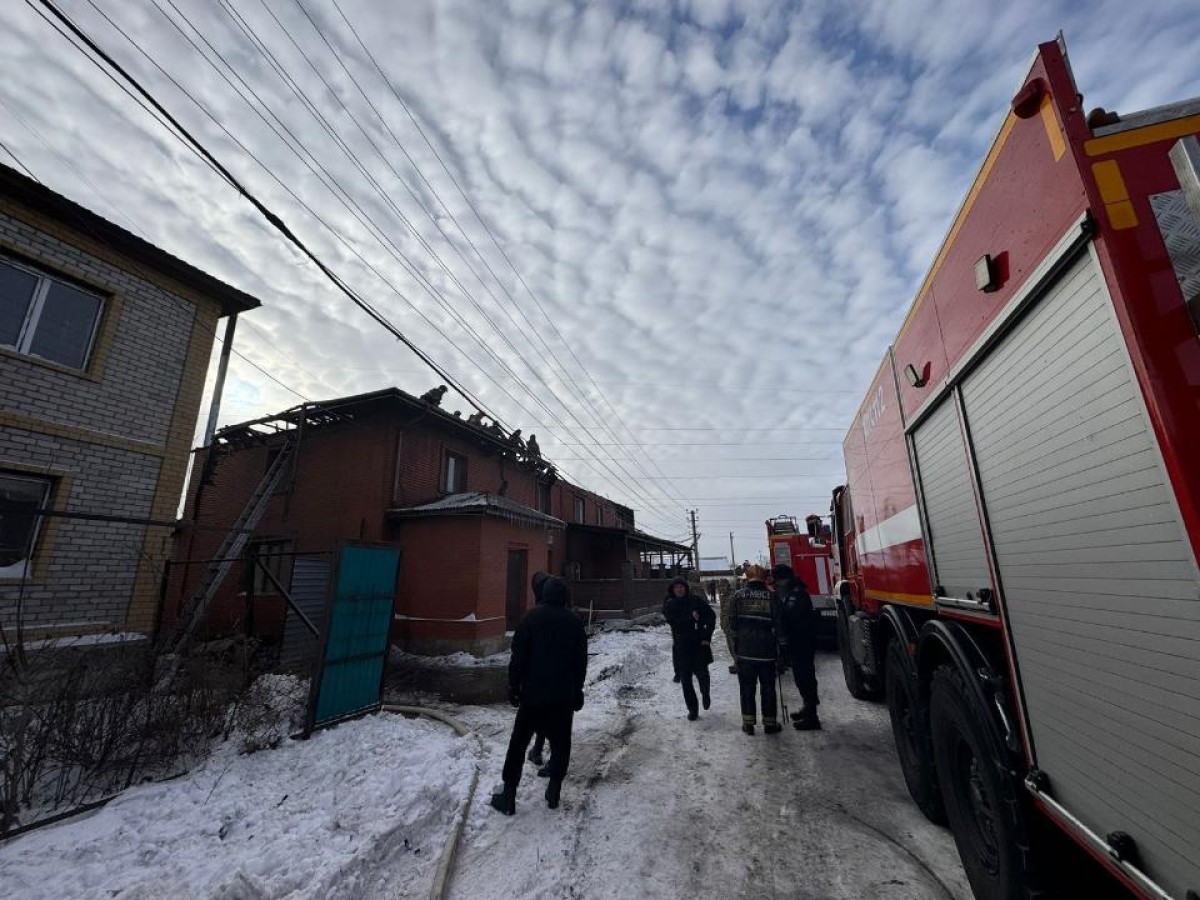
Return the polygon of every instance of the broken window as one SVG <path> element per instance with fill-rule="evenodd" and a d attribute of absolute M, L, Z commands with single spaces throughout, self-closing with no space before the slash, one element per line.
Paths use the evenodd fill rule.
<path fill-rule="evenodd" d="M 9 472 L 0 472 L 0 579 L 23 579 L 28 573 L 28 567 L 33 555 L 42 519 L 36 512 L 46 507 L 52 485 L 52 479 Z"/>

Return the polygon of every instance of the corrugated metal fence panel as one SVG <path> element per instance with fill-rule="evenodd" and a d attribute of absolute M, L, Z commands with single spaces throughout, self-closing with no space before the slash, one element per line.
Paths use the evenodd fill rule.
<path fill-rule="evenodd" d="M 929 528 L 929 545 L 936 572 L 935 582 L 943 588 L 946 596 L 963 599 L 969 593 L 974 597 L 991 583 L 977 508 L 969 474 L 967 457 L 953 400 L 947 398 L 914 432 L 914 447 L 921 478 L 926 515 Z"/>
<path fill-rule="evenodd" d="M 1181 897 L 1187 888 L 1200 888 L 1200 578 L 1178 519 L 1118 327 L 1094 263 L 1087 257 L 1075 266 L 963 384 L 962 391 L 1015 643 L 1038 764 L 1049 776 L 1053 795 L 1099 835 L 1124 830 L 1135 838 L 1151 876 Z"/>
<path fill-rule="evenodd" d="M 327 559 L 298 557 L 294 559 L 290 589 L 292 599 L 314 625 L 321 629 L 324 622 L 331 568 L 331 563 Z M 280 666 L 286 669 L 297 669 L 312 665 L 316 662 L 320 646 L 319 635 L 313 635 L 298 616 L 289 607 L 286 613 L 280 656 Z"/>
<path fill-rule="evenodd" d="M 400 553 L 398 548 L 361 545 L 345 545 L 340 552 L 336 590 L 324 650 L 324 660 L 314 715 L 315 724 L 327 722 L 376 706 L 379 702 L 382 680 L 395 604 L 396 582 Z"/>

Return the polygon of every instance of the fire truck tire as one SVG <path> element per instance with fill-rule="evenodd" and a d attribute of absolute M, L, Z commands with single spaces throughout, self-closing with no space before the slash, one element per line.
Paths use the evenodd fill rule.
<path fill-rule="evenodd" d="M 837 628 L 837 639 L 845 683 L 849 693 L 856 699 L 863 700 L 869 700 L 878 698 L 878 693 L 869 682 L 863 673 L 851 654 L 849 632 L 847 621 L 844 615 L 839 614 Z"/>
<path fill-rule="evenodd" d="M 988 710 L 976 709 L 960 671 L 951 665 L 941 665 L 933 674 L 930 693 L 930 720 L 933 754 L 948 822 L 976 900 L 1032 900 L 1043 895 L 1032 887 L 1033 878 L 1028 828 L 1019 801 L 1019 787 L 1008 766 L 1003 748 L 995 746 L 983 719 Z"/>
<path fill-rule="evenodd" d="M 907 789 L 912 799 L 931 822 L 944 826 L 947 820 L 936 773 L 926 711 L 921 702 L 917 679 L 901 641 L 893 639 L 889 642 L 885 659 L 885 693 L 897 754 Z"/>

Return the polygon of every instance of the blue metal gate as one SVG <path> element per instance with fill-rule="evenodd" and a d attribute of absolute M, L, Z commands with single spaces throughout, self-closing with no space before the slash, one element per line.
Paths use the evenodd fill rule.
<path fill-rule="evenodd" d="M 312 682 L 306 731 L 349 717 L 373 711 L 379 708 L 391 626 L 393 620 L 400 549 L 393 546 L 346 544 L 339 551 L 333 600 L 330 604 L 319 665 Z"/>

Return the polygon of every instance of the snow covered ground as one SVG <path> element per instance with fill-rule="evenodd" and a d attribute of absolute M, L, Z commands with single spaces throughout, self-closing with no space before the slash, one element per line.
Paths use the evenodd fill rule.
<path fill-rule="evenodd" d="M 486 805 L 499 776 L 513 714 L 509 706 L 438 706 L 474 729 L 478 737 L 459 738 L 444 724 L 386 714 L 350 723 L 274 750 L 239 756 L 231 744 L 186 778 L 135 788 L 93 815 L 45 828 L 0 846 L 0 886 L 13 898 L 351 898 L 428 896 L 437 859 L 478 764 L 482 773 L 451 880 L 451 898 L 628 898 L 632 897 L 970 898 L 949 833 L 928 824 L 908 798 L 894 757 L 885 708 L 854 701 L 845 693 L 836 656 L 819 660 L 825 732 L 742 735 L 735 677 L 728 674 L 723 642 L 717 641 L 712 710 L 688 723 L 679 687 L 672 682 L 668 631 L 661 628 L 601 634 L 592 640 L 586 704 L 575 720 L 573 757 L 560 808 L 551 812 L 541 797 L 545 784 L 527 764 L 512 819 Z M 797 704 L 794 686 L 785 682 L 785 701 Z"/>

